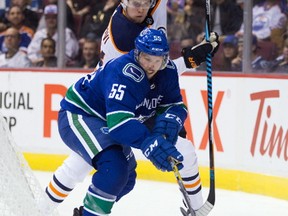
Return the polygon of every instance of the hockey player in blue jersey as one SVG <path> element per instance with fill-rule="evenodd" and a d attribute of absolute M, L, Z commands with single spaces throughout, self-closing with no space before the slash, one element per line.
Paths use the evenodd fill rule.
<path fill-rule="evenodd" d="M 107 215 L 110 213 L 114 203 L 133 189 L 136 176 L 136 162 L 131 147 L 140 149 L 147 158 L 159 169 L 165 171 L 172 171 L 168 157 L 172 157 L 179 161 L 179 168 L 192 169 L 190 160 L 195 160 L 195 153 L 189 142 L 178 145 L 178 133 L 183 126 L 187 115 L 187 111 L 181 97 L 176 65 L 168 57 L 169 48 L 165 34 L 161 31 L 146 28 L 135 40 L 135 49 L 127 54 L 110 61 L 103 67 L 92 73 L 87 75 L 71 86 L 68 90 L 65 97 L 61 102 L 61 109 L 59 113 L 58 125 L 60 135 L 66 145 L 79 155 L 79 160 L 83 160 L 97 170 L 93 176 L 84 201 L 83 216 Z M 144 125 L 145 121 L 155 115 L 157 116 L 154 128 L 150 130 Z M 213 46 L 209 43 L 204 45 L 209 52 L 213 52 Z M 67 189 L 63 185 L 54 185 L 56 189 L 63 191 Z M 199 52 L 196 51 L 191 57 Z"/>
<path fill-rule="evenodd" d="M 83 159 L 97 170 L 92 178 L 92 182 L 85 196 L 83 214 L 84 216 L 101 215 L 107 215 L 111 212 L 114 202 L 118 200 L 133 189 L 136 176 L 136 162 L 130 147 L 141 149 L 144 155 L 159 169 L 165 171 L 172 171 L 168 158 L 170 156 L 182 163 L 183 157 L 175 146 L 179 131 L 182 127 L 187 115 L 187 111 L 182 99 L 178 82 L 178 76 L 176 67 L 168 58 L 169 47 L 165 35 L 161 31 L 146 29 L 137 38 L 135 42 L 136 49 L 108 63 L 102 68 L 82 78 L 68 89 L 66 96 L 61 102 L 61 109 L 59 113 L 59 130 L 61 137 L 67 146 L 80 155 Z M 158 115 L 158 122 L 152 132 L 142 123 L 153 115 Z M 180 162 L 179 169 L 184 166 Z"/>

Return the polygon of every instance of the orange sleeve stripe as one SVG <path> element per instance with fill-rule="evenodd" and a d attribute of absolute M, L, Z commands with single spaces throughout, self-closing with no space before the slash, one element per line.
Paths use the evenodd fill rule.
<path fill-rule="evenodd" d="M 190 184 L 184 184 L 185 188 L 193 188 L 198 186 L 198 184 L 199 186 L 201 181 L 199 178 L 198 181 L 194 182 L 196 183 Z"/>
<path fill-rule="evenodd" d="M 51 182 L 49 183 L 49 187 L 53 192 L 53 193 L 60 197 L 64 198 L 68 196 L 68 194 L 64 194 L 60 192 L 53 186 Z"/>

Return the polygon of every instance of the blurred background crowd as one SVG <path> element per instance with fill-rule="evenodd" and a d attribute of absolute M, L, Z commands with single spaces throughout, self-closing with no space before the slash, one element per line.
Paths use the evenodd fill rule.
<path fill-rule="evenodd" d="M 58 13 L 57 0 L 1 0 L 0 5 L 0 67 L 57 67 L 57 41 L 58 36 L 57 29 L 57 19 Z M 66 43 L 65 58 L 65 66 L 72 68 L 95 68 L 100 58 L 100 43 L 102 35 L 108 24 L 111 16 L 121 0 L 66 0 L 66 16 L 67 26 L 65 30 Z M 288 0 L 253 0 L 252 17 L 252 36 L 251 67 L 253 72 L 268 73 L 288 73 Z M 213 58 L 213 70 L 217 71 L 242 72 L 243 49 L 244 15 L 243 10 L 244 0 L 211 0 L 211 29 L 219 34 L 221 43 L 219 50 Z M 204 36 L 205 18 L 205 0 L 168 0 L 167 7 L 167 32 L 170 45 L 170 58 L 173 59 L 181 56 L 181 49 L 188 46 L 192 46 L 202 41 Z M 205 70 L 204 65 L 196 70 Z"/>

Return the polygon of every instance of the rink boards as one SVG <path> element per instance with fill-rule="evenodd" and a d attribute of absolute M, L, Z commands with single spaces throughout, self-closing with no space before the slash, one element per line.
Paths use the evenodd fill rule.
<path fill-rule="evenodd" d="M 288 127 L 287 123 L 288 119 L 287 111 L 288 97 L 288 76 L 266 75 L 249 75 L 230 73 L 214 73 L 213 78 L 213 127 L 216 174 L 216 187 L 267 195 L 288 200 Z M 22 148 L 31 167 L 38 170 L 54 170 L 66 157 L 69 153 L 69 149 L 63 144 L 58 134 L 56 120 L 59 103 L 69 86 L 80 77 L 84 75 L 83 71 L 72 70 L 24 71 L 13 70 L 9 71 L 0 71 L 0 111 L 5 117 L 17 144 Z M 206 96 L 207 86 L 205 73 L 186 73 L 180 77 L 180 82 L 183 99 L 189 109 L 189 116 L 185 125 L 189 139 L 193 142 L 197 152 L 201 177 L 204 186 L 209 186 L 209 164 L 208 149 Z M 175 181 L 172 174 L 162 173 L 154 168 L 142 155 L 139 151 L 135 151 L 138 161 L 138 177 L 163 181 Z"/>

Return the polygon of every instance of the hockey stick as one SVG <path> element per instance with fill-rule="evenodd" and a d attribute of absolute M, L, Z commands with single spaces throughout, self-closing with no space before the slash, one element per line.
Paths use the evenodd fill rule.
<path fill-rule="evenodd" d="M 208 54 L 206 58 L 207 85 L 207 91 L 208 113 L 208 121 L 209 151 L 210 181 L 210 185 L 208 197 L 206 201 L 200 209 L 194 211 L 191 206 L 189 197 L 185 188 L 180 174 L 177 167 L 177 163 L 178 161 L 172 158 L 169 158 L 172 167 L 177 180 L 177 182 L 184 197 L 184 200 L 188 210 L 180 208 L 183 216 L 207 216 L 215 205 L 215 181 L 214 162 L 214 158 L 213 135 L 212 131 L 213 109 L 212 85 L 212 55 Z M 205 9 L 206 11 L 205 34 L 205 38 L 208 42 L 210 39 L 210 0 L 206 0 L 206 5 Z"/>
<path fill-rule="evenodd" d="M 172 168 L 178 184 L 181 192 L 184 198 L 184 200 L 185 204 L 188 209 L 189 210 L 185 210 L 182 208 L 180 208 L 181 212 L 182 212 L 183 216 L 197 216 L 192 208 L 190 201 L 190 199 L 183 183 L 183 181 L 179 172 L 177 165 L 179 162 L 175 159 L 172 157 L 170 157 L 168 158 Z"/>
<path fill-rule="evenodd" d="M 212 209 L 215 203 L 215 182 L 214 161 L 214 157 L 213 136 L 212 130 L 213 112 L 213 107 L 212 86 L 212 55 L 209 53 L 206 58 L 206 62 L 207 82 L 207 91 L 208 113 L 208 119 L 209 147 L 209 151 L 210 173 L 210 185 L 209 192 L 207 200 L 204 204 L 199 210 L 202 210 L 206 212 L 207 216 Z M 205 37 L 208 42 L 210 39 L 210 0 L 206 0 L 206 7 L 205 5 L 206 12 L 205 33 Z"/>
<path fill-rule="evenodd" d="M 177 165 L 179 162 L 175 159 L 173 157 L 169 157 L 168 159 L 170 163 L 177 181 L 179 187 L 184 199 L 184 203 L 187 208 L 187 210 L 183 209 L 185 208 L 180 207 L 181 212 L 183 216 L 207 216 L 212 209 L 215 203 L 210 201 L 212 200 L 208 200 L 214 195 L 214 202 L 215 200 L 215 190 L 212 194 L 210 187 L 209 195 L 207 200 L 199 210 L 194 211 L 191 205 L 190 199 L 186 190 L 181 176 L 178 169 Z"/>

